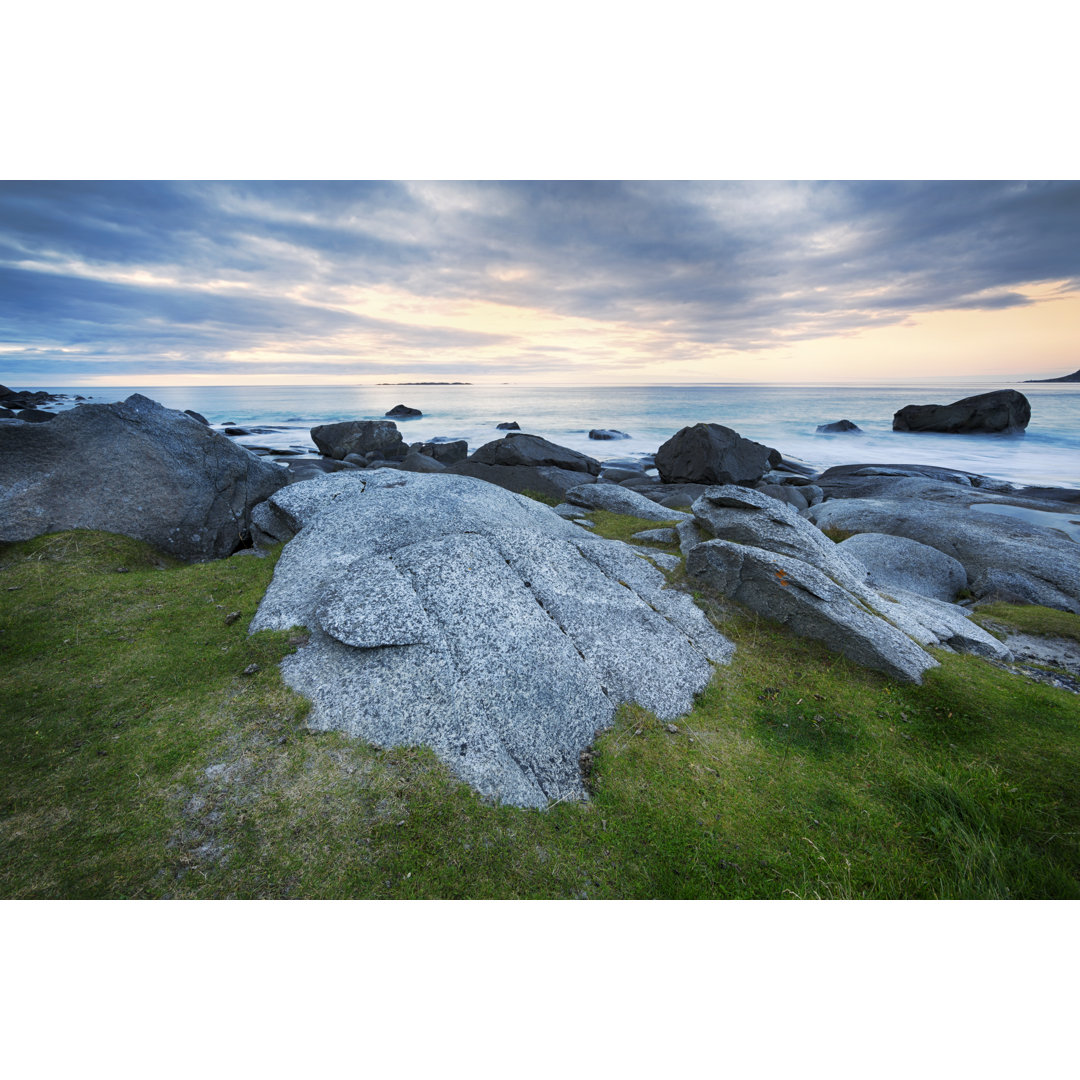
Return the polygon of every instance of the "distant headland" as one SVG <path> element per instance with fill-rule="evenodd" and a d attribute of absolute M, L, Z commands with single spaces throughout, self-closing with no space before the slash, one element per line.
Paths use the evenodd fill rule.
<path fill-rule="evenodd" d="M 1025 382 L 1032 383 L 1067 382 L 1080 382 L 1080 368 L 1077 371 L 1069 375 L 1049 379 L 1025 380 Z"/>
<path fill-rule="evenodd" d="M 444 381 L 421 381 L 419 382 L 382 382 L 375 384 L 381 386 L 419 386 L 442 385 L 472 385 L 471 383 L 459 381 L 450 382 Z"/>

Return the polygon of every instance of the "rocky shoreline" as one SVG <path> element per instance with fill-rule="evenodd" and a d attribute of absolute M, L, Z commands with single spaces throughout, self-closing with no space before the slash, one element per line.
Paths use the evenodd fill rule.
<path fill-rule="evenodd" d="M 662 718 L 678 717 L 735 649 L 663 575 L 684 565 L 689 584 L 698 583 L 862 665 L 914 683 L 938 663 L 929 648 L 974 653 L 998 664 L 1014 660 L 1008 648 L 969 619 L 973 606 L 1003 600 L 1080 613 L 1080 489 L 1023 488 L 958 470 L 914 465 L 847 465 L 819 472 L 718 424 L 697 424 L 678 431 L 647 461 L 604 462 L 515 429 L 475 449 L 451 439 L 408 444 L 390 419 L 322 425 L 311 430 L 321 458 L 257 456 L 194 414 L 169 410 L 139 394 L 113 405 L 84 405 L 44 417 L 19 415 L 50 401 L 0 388 L 12 415 L 0 423 L 0 541 L 15 541 L 62 529 L 97 529 L 133 536 L 187 561 L 215 559 L 285 541 L 274 578 L 250 629 L 306 625 L 312 640 L 282 667 L 287 682 L 313 701 L 312 726 L 340 728 L 383 745 L 426 742 L 464 779 L 487 796 L 531 807 L 583 794 L 577 758 L 622 702 L 639 702 Z M 591 536 L 587 514 L 606 510 L 667 525 L 638 534 L 645 547 Z M 999 399 L 987 406 L 992 425 L 1003 415 Z M 526 492 L 559 501 L 553 509 L 522 495 Z M 970 424 L 972 401 L 956 403 Z"/>

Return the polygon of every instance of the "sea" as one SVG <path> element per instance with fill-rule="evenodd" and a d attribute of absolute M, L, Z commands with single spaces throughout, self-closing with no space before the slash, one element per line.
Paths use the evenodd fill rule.
<path fill-rule="evenodd" d="M 316 454 L 309 430 L 316 425 L 348 420 L 379 419 L 396 404 L 421 409 L 422 417 L 395 421 L 407 443 L 438 438 L 465 439 L 471 450 L 506 434 L 495 427 L 501 422 L 518 422 L 521 430 L 586 453 L 604 462 L 640 462 L 682 427 L 701 422 L 719 423 L 817 469 L 844 464 L 928 464 L 976 473 L 1018 484 L 1080 488 L 1080 384 L 967 381 L 857 386 L 720 384 L 663 386 L 610 386 L 440 385 L 425 384 L 306 386 L 50 387 L 51 392 L 83 396 L 88 402 L 113 402 L 139 392 L 173 409 L 198 411 L 215 427 L 270 428 L 236 440 L 249 446 Z M 947 403 L 976 394 L 1011 387 L 1026 395 L 1031 403 L 1032 419 L 1023 435 L 952 435 L 892 432 L 892 415 L 906 404 Z M 816 427 L 843 419 L 856 423 L 861 433 L 819 434 Z M 591 429 L 616 430 L 627 437 L 600 442 L 588 436 Z"/>

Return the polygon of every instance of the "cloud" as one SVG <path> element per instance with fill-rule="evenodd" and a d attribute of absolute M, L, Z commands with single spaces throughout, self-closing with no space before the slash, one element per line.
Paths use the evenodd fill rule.
<path fill-rule="evenodd" d="M 527 333 L 460 319 L 456 313 L 481 302 L 556 320 L 586 320 L 618 342 L 626 365 L 714 350 L 770 350 L 795 341 L 849 334 L 936 310 L 995 310 L 1032 303 L 1024 289 L 1054 281 L 1074 290 L 1080 283 L 1080 184 L 1063 182 L 655 183 L 638 182 L 264 183 L 0 183 L 0 339 L 74 374 L 82 356 L 144 355 L 148 362 L 227 364 L 240 352 L 353 355 L 374 364 L 400 353 L 418 364 L 427 350 L 472 363 L 569 363 L 580 356 L 551 330 L 540 343 Z"/>

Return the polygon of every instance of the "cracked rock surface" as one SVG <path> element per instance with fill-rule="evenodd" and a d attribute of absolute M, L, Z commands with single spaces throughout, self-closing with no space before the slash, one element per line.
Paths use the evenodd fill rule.
<path fill-rule="evenodd" d="M 313 701 L 311 727 L 342 730 L 381 745 L 428 744 L 456 774 L 486 796 L 521 806 L 544 807 L 550 800 L 584 797 L 578 756 L 623 702 L 636 701 L 666 719 L 684 714 L 712 676 L 712 662 L 729 662 L 734 649 L 685 594 L 665 588 L 665 576 L 628 545 L 589 536 L 542 504 L 470 477 L 382 472 L 329 475 L 283 488 L 256 515 L 267 537 L 289 540 L 250 630 L 306 625 L 311 641 L 281 664 L 286 683 Z"/>

